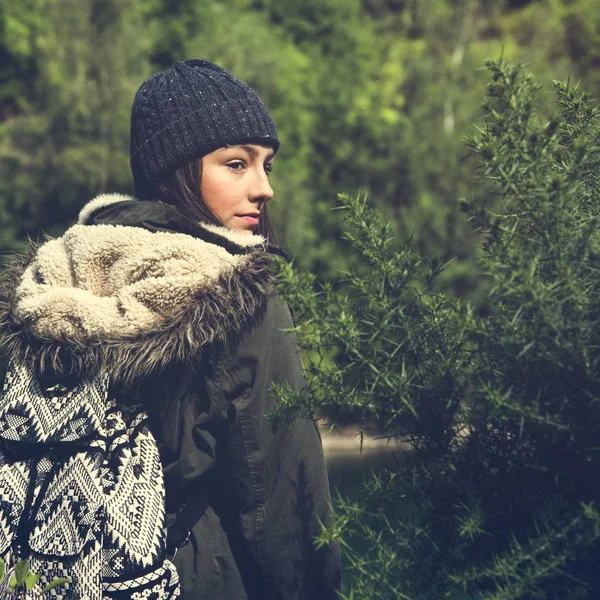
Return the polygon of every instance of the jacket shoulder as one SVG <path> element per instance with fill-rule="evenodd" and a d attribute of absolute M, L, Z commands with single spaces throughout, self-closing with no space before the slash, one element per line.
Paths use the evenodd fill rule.
<path fill-rule="evenodd" d="M 297 354 L 298 347 L 294 321 L 288 304 L 280 295 L 274 293 L 266 297 L 261 309 L 257 312 L 255 318 L 233 338 L 229 346 L 228 361 L 232 364 L 246 360 L 251 356 L 258 360 L 267 359 L 275 355 L 279 355 L 285 350 L 290 350 Z"/>

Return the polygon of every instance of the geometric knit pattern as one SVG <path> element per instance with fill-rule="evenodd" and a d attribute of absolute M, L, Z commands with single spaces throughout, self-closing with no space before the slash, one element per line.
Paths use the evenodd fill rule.
<path fill-rule="evenodd" d="M 0 554 L 11 566 L 26 556 L 33 572 L 40 574 L 43 586 L 55 577 L 69 577 L 71 582 L 52 590 L 50 597 L 68 600 L 89 600 L 143 598 L 170 600 L 179 596 L 178 578 L 174 566 L 165 557 L 165 519 L 163 475 L 157 444 L 149 429 L 148 417 L 140 405 L 122 405 L 109 395 L 108 376 L 78 382 L 71 390 L 57 385 L 45 390 L 29 367 L 11 363 L 0 402 Z"/>
<path fill-rule="evenodd" d="M 0 437 L 7 440 L 43 444 L 57 442 L 70 442 L 87 437 L 93 433 L 101 430 L 106 406 L 106 379 L 82 380 L 71 389 L 67 390 L 57 384 L 48 389 L 42 389 L 37 377 L 29 377 L 29 367 L 11 362 L 6 375 L 0 407 Z"/>

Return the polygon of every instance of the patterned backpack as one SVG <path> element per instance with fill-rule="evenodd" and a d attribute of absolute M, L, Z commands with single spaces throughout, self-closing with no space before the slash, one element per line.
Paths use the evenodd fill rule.
<path fill-rule="evenodd" d="M 10 566 L 27 557 L 32 572 L 41 574 L 40 585 L 44 586 L 56 577 L 68 577 L 71 582 L 50 591 L 51 597 L 69 600 L 138 599 L 170 600 L 179 597 L 178 579 L 174 566 L 165 556 L 165 534 L 164 483 L 157 444 L 149 429 L 148 416 L 140 405 L 123 406 L 112 396 L 108 375 L 83 378 L 71 386 L 39 380 L 32 368 L 10 361 L 0 402 L 0 555 Z"/>

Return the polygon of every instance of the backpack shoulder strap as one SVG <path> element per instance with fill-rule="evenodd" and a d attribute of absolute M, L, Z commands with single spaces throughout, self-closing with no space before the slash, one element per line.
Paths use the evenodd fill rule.
<path fill-rule="evenodd" d="M 210 501 L 206 485 L 207 483 L 206 478 L 200 478 L 199 484 L 194 486 L 183 505 L 177 514 L 174 522 L 168 527 L 167 532 L 166 548 L 167 554 L 174 558 L 179 548 L 183 546 L 188 540 L 192 530 L 195 525 L 202 517 L 210 505 Z"/>

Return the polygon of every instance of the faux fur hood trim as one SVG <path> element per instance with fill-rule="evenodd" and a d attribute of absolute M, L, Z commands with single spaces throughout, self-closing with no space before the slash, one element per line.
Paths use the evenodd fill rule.
<path fill-rule="evenodd" d="M 78 218 L 78 224 L 88 224 L 92 216 L 101 210 L 113 204 L 125 201 L 134 201 L 132 197 L 126 195 L 115 193 L 108 194 L 103 194 L 99 195 L 87 203 L 80 212 Z"/>
<path fill-rule="evenodd" d="M 198 223 L 202 228 L 232 242 L 238 246 L 246 248 L 251 248 L 259 245 L 263 245 L 267 242 L 264 237 L 259 235 L 253 234 L 252 235 L 241 233 L 223 226 L 207 223 Z"/>
<path fill-rule="evenodd" d="M 110 225 L 75 225 L 62 237 L 31 248 L 28 254 L 15 258 L 4 272 L 0 286 L 0 333 L 9 356 L 35 364 L 43 371 L 78 375 L 97 371 L 106 365 L 114 382 L 131 383 L 137 378 L 161 371 L 174 362 L 192 363 L 207 344 L 238 335 L 258 318 L 267 298 L 274 290 L 275 277 L 272 257 L 261 248 L 249 248 L 245 254 L 232 255 L 222 247 L 184 234 L 163 232 L 153 233 L 140 228 Z M 88 206 L 89 215 L 98 209 Z"/>

